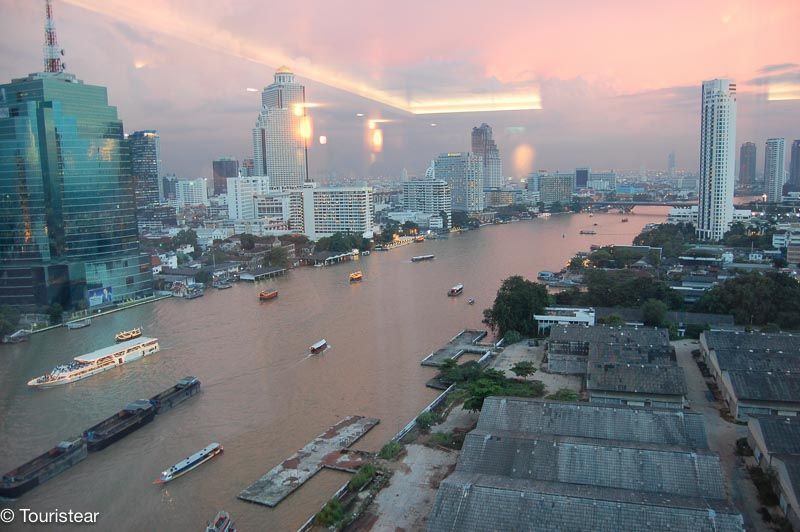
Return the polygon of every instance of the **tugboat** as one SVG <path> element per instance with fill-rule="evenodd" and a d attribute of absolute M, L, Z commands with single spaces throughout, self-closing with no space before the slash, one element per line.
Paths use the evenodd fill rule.
<path fill-rule="evenodd" d="M 349 280 L 352 284 L 354 282 L 358 282 L 363 280 L 363 273 L 360 271 L 355 271 L 349 275 Z"/>
<path fill-rule="evenodd" d="M 275 298 L 279 295 L 277 290 L 269 290 L 267 291 L 261 291 L 259 294 L 259 300 L 262 301 L 270 300 Z"/>
<path fill-rule="evenodd" d="M 326 339 L 322 339 L 309 347 L 310 354 L 319 354 L 323 352 L 328 346 Z"/>
<path fill-rule="evenodd" d="M 448 292 L 448 296 L 451 297 L 455 297 L 461 295 L 463 291 L 464 285 L 459 283 L 451 288 Z"/>
<path fill-rule="evenodd" d="M 156 484 L 164 484 L 173 480 L 192 470 L 215 457 L 223 452 L 223 446 L 218 443 L 212 443 L 199 451 L 179 462 L 163 472 L 159 478 L 152 483 Z"/>
<path fill-rule="evenodd" d="M 115 341 L 119 343 L 124 341 L 131 340 L 137 338 L 141 336 L 143 332 L 141 326 L 130 330 L 118 332 L 115 336 Z"/>
<path fill-rule="evenodd" d="M 219 511 L 212 522 L 207 524 L 206 532 L 236 532 L 236 529 L 230 515 L 224 511 Z"/>

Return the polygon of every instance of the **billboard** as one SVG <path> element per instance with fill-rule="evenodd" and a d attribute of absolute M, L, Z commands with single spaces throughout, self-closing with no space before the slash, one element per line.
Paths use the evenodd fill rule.
<path fill-rule="evenodd" d="M 92 307 L 112 303 L 113 297 L 112 291 L 112 287 L 107 287 L 92 289 L 88 289 L 88 298 L 89 306 Z"/>

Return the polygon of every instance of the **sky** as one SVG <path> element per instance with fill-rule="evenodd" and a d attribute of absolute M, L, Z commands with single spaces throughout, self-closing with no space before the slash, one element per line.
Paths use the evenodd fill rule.
<path fill-rule="evenodd" d="M 439 152 L 469 150 L 471 128 L 485 122 L 493 127 L 506 176 L 521 177 L 534 169 L 565 170 L 587 166 L 600 170 L 665 169 L 669 152 L 675 151 L 679 169 L 698 170 L 700 85 L 704 79 L 731 78 L 738 83 L 737 144 L 749 140 L 758 144 L 758 167 L 763 166 L 763 145 L 767 137 L 800 138 L 800 3 L 795 0 L 643 2 L 639 0 L 484 1 L 454 0 L 388 2 L 235 0 L 54 0 L 55 23 L 68 70 L 87 83 L 105 86 L 128 132 L 156 128 L 161 136 L 164 171 L 183 177 L 210 177 L 212 159 L 220 156 L 251 157 L 252 133 L 260 105 L 260 89 L 272 82 L 273 72 L 285 63 L 305 86 L 313 127 L 313 140 L 308 151 L 311 176 L 399 177 L 404 167 L 411 176 L 420 175 Z M 44 0 L 0 0 L 0 83 L 42 69 Z M 369 120 L 382 120 L 383 148 L 376 153 L 370 142 Z M 464 103 L 488 102 L 475 112 L 463 112 Z M 460 112 L 417 114 L 428 109 Z"/>

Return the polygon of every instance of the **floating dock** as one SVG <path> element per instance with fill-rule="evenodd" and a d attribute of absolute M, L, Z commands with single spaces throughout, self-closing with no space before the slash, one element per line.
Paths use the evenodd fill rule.
<path fill-rule="evenodd" d="M 482 358 L 488 355 L 494 350 L 495 346 L 491 344 L 483 344 L 477 343 L 487 335 L 487 331 L 481 330 L 464 329 L 450 340 L 445 346 L 430 354 L 422 360 L 421 365 L 426 366 L 440 367 L 447 360 L 456 360 L 466 353 L 480 355 Z"/>
<path fill-rule="evenodd" d="M 379 423 L 379 419 L 360 416 L 348 416 L 327 430 L 241 492 L 237 497 L 243 500 L 272 507 L 276 505 L 311 478 L 324 467 L 342 471 L 354 472 L 371 456 L 367 453 L 346 449 Z"/>

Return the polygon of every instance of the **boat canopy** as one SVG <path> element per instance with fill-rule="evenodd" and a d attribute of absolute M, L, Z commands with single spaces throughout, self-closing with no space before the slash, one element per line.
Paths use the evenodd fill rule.
<path fill-rule="evenodd" d="M 138 338 L 114 344 L 114 345 L 99 349 L 90 353 L 73 358 L 76 361 L 82 363 L 90 363 L 110 355 L 118 353 L 132 347 L 158 339 L 143 336 Z"/>

